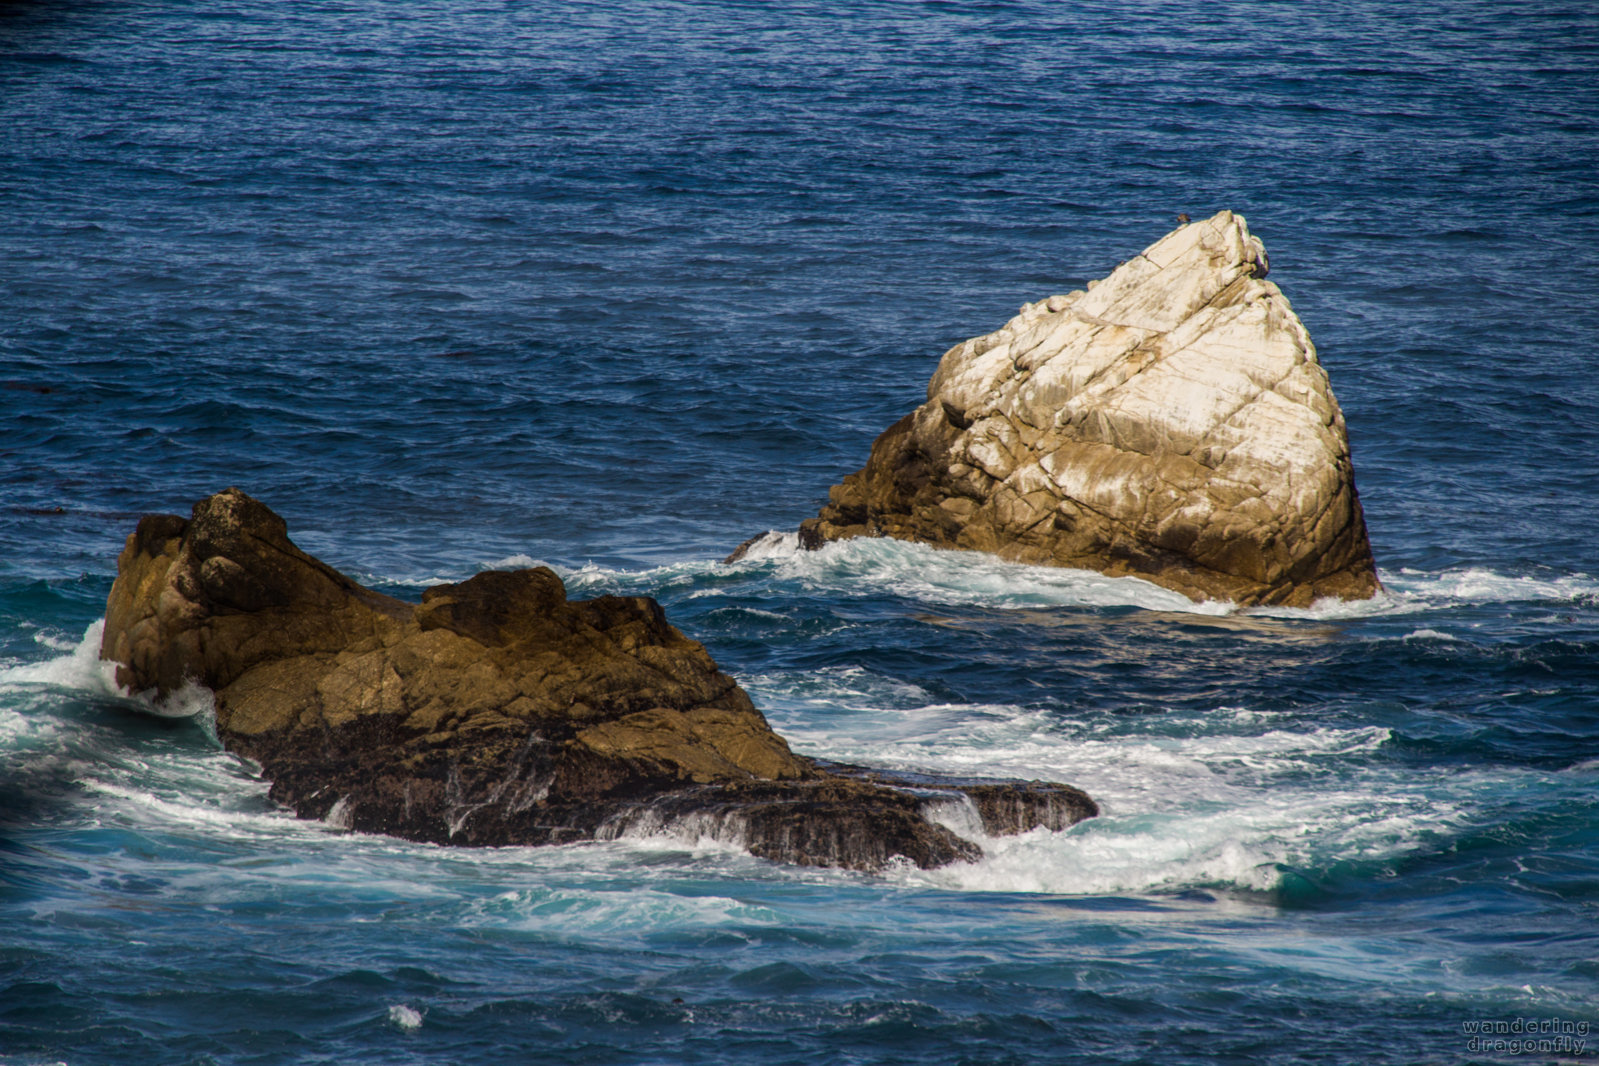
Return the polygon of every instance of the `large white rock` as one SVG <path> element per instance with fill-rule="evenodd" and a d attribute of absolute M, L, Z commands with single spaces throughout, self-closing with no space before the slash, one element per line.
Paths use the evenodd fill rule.
<path fill-rule="evenodd" d="M 998 553 L 1006 558 L 1142 576 L 1195 597 L 1301 605 L 1323 596 L 1367 598 L 1379 589 L 1353 478 L 1344 421 L 1314 347 L 1283 293 L 1267 279 L 1267 254 L 1240 216 L 1225 210 L 1206 220 L 1183 225 L 1087 289 L 1032 303 L 996 332 L 964 342 L 945 354 L 928 387 L 928 402 L 878 437 L 866 466 L 833 488 L 828 507 L 801 527 L 807 545 L 859 535 L 880 535 Z"/>

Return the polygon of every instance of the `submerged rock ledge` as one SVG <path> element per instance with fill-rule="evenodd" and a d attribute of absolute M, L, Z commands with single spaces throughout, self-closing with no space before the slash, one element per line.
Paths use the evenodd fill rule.
<path fill-rule="evenodd" d="M 831 488 L 828 506 L 799 529 L 805 547 L 858 536 L 886 536 L 944 547 L 988 551 L 1014 561 L 1139 576 L 1197 599 L 1304 606 L 1321 597 L 1370 598 L 1379 588 L 1353 472 L 1343 416 L 1306 330 L 1277 286 L 1268 281 L 1265 249 L 1240 216 L 1224 210 L 1207 220 L 1183 225 L 1089 288 L 1030 304 L 998 331 L 957 345 L 944 355 L 927 389 L 927 401 L 877 437 L 865 467 Z"/>
<path fill-rule="evenodd" d="M 191 518 L 147 514 L 127 540 L 108 602 L 100 657 L 117 663 L 118 685 L 160 699 L 194 682 L 214 691 L 218 734 L 226 748 L 258 762 L 275 798 L 304 817 L 420 841 L 474 845 L 530 845 L 613 838 L 629 832 L 679 828 L 741 844 L 757 856 L 794 863 L 876 869 L 899 857 L 925 868 L 981 856 L 980 846 L 939 823 L 979 824 L 989 836 L 1065 827 L 1099 812 L 1092 800 L 1074 787 L 1036 782 L 955 782 L 828 765 L 792 753 L 737 684 L 718 669 L 706 650 L 670 625 L 655 600 L 636 596 L 569 601 L 560 578 L 548 568 L 484 572 L 458 584 L 431 587 L 415 605 L 370 590 L 296 548 L 281 517 L 244 493 L 230 489 L 196 503 Z"/>

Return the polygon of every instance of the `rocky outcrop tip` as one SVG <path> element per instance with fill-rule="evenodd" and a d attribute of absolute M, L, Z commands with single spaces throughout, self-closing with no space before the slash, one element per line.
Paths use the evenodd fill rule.
<path fill-rule="evenodd" d="M 417 605 L 380 595 L 297 549 L 278 514 L 232 488 L 195 504 L 192 517 L 147 515 L 127 539 L 107 606 L 101 657 L 116 662 L 119 685 L 160 699 L 193 682 L 214 691 L 217 732 L 225 747 L 258 762 L 275 798 L 305 817 L 421 841 L 479 845 L 561 843 L 681 826 L 745 845 L 752 853 L 781 861 L 875 869 L 899 857 L 927 867 L 980 856 L 980 847 L 937 821 L 941 807 L 962 806 L 992 835 L 1066 826 L 1098 812 L 1090 798 L 1066 785 L 916 780 L 827 765 L 794 754 L 704 648 L 669 625 L 656 601 L 638 596 L 569 601 L 561 579 L 548 568 L 483 572 L 461 583 L 430 588 Z"/>
<path fill-rule="evenodd" d="M 865 467 L 834 486 L 820 515 L 801 524 L 801 543 L 808 547 L 857 536 L 887 536 L 945 547 L 992 552 L 1010 560 L 1135 575 L 1199 599 L 1302 606 L 1322 597 L 1367 598 L 1379 588 L 1353 474 L 1344 420 L 1310 338 L 1279 288 L 1267 279 L 1267 255 L 1240 215 L 1226 211 L 1180 227 L 1089 288 L 1030 304 L 996 332 L 961 343 L 944 354 L 922 405 L 878 436 Z"/>

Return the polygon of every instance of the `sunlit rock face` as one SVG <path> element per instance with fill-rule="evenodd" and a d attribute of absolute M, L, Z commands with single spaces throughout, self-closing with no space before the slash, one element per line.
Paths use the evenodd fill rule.
<path fill-rule="evenodd" d="M 1304 606 L 1321 597 L 1367 598 L 1379 589 L 1353 474 L 1344 420 L 1305 328 L 1267 272 L 1266 251 L 1240 216 L 1224 210 L 1209 219 L 1181 226 L 1089 288 L 1027 305 L 998 331 L 960 343 L 944 355 L 928 387 L 926 402 L 880 435 L 865 466 L 832 488 L 828 505 L 800 528 L 806 546 L 857 536 L 884 536 L 995 553 L 1008 559 L 1140 576 L 1198 599 Z"/>

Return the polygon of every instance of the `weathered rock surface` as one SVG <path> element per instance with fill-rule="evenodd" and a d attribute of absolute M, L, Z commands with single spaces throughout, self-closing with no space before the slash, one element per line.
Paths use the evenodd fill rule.
<path fill-rule="evenodd" d="M 806 547 L 855 536 L 887 536 L 947 547 L 988 551 L 1016 561 L 1093 569 L 1112 575 L 1136 575 L 1197 598 L 1302 606 L 1320 597 L 1367 598 L 1379 589 L 1354 480 L 1343 418 L 1307 332 L 1276 285 L 1266 280 L 1267 256 L 1241 217 L 1228 211 L 1182 226 L 1090 288 L 1030 304 L 997 332 L 961 343 L 945 354 L 928 387 L 926 403 L 886 430 L 875 442 L 866 466 L 831 489 L 829 505 L 800 528 Z"/>
<path fill-rule="evenodd" d="M 258 501 L 232 489 L 198 502 L 191 517 L 146 515 L 127 541 L 108 602 L 101 657 L 116 662 L 119 685 L 163 698 L 192 681 L 214 691 L 218 734 L 227 747 L 259 763 L 275 798 L 306 817 L 422 841 L 470 844 L 544 844 L 608 837 L 685 822 L 775 860 L 872 869 L 899 855 L 925 867 L 978 856 L 979 846 L 928 818 L 941 805 L 965 805 L 991 834 L 1064 827 L 1098 812 L 1090 798 L 1067 786 L 1035 783 L 981 784 L 913 780 L 818 764 L 792 753 L 734 681 L 719 670 L 703 647 L 672 628 L 653 599 L 611 597 L 569 602 L 560 578 L 548 569 L 484 572 L 462 583 L 431 588 L 416 606 L 366 589 L 292 545 L 284 521 Z"/>

